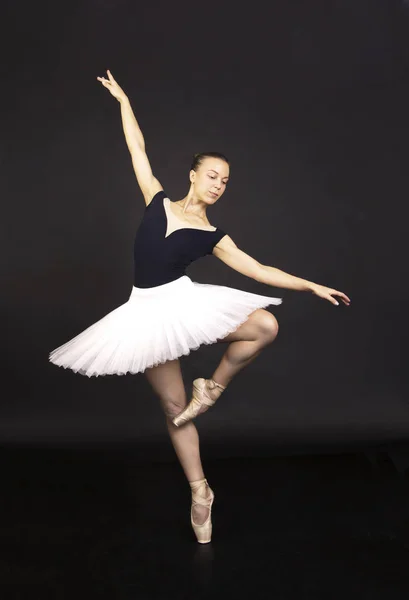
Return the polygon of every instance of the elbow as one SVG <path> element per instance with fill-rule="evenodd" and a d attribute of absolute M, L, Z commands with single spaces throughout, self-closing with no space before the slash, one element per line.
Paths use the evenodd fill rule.
<path fill-rule="evenodd" d="M 266 283 L 266 270 L 265 265 L 258 263 L 257 267 L 254 274 L 253 279 L 260 283 Z"/>
<path fill-rule="evenodd" d="M 132 159 L 138 159 L 141 154 L 145 154 L 145 143 L 138 140 L 130 139 L 132 140 L 127 141 L 128 148 L 131 155 Z"/>

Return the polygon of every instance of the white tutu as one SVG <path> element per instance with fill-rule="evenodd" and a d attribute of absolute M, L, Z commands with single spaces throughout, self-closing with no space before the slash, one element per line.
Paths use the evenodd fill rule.
<path fill-rule="evenodd" d="M 251 293 L 224 286 L 196 283 L 185 275 L 169 283 L 151 288 L 133 288 L 129 300 L 69 341 L 51 352 L 49 358 L 52 363 L 88 376 L 144 372 L 148 368 L 188 354 L 203 344 L 211 344 L 223 338 L 238 328 L 254 310 L 271 305 L 281 304 L 281 299 Z"/>

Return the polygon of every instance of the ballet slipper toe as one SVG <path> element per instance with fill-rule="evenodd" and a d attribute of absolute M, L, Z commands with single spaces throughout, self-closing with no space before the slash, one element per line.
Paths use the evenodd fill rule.
<path fill-rule="evenodd" d="M 194 532 L 199 543 L 204 544 L 211 542 L 212 532 L 212 527 L 211 514 L 214 498 L 214 494 L 207 482 L 207 478 L 193 482 L 190 482 L 192 493 L 191 518 L 191 524 Z M 193 515 L 193 509 L 195 505 L 199 505 L 207 507 L 209 510 L 209 515 L 202 525 L 194 522 Z M 197 492 L 204 486 L 208 487 L 208 496 L 204 497 Z"/>

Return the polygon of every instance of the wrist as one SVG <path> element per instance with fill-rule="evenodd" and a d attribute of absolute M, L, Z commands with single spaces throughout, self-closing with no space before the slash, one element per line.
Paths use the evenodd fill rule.
<path fill-rule="evenodd" d="M 121 105 L 124 105 L 129 104 L 129 98 L 125 95 L 124 95 L 120 97 L 119 96 L 118 100 Z"/>

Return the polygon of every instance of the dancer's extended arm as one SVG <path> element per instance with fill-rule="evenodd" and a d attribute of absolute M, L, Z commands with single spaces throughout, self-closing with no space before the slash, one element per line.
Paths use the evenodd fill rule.
<path fill-rule="evenodd" d="M 96 79 L 101 82 L 120 103 L 122 123 L 126 141 L 132 160 L 134 171 L 147 206 L 155 194 L 163 189 L 160 183 L 154 176 L 145 149 L 145 143 L 143 135 L 134 114 L 128 98 L 123 90 L 115 80 L 109 70 L 107 70 L 108 78 L 100 77 Z"/>
<path fill-rule="evenodd" d="M 309 291 L 322 298 L 326 299 L 336 306 L 340 303 L 332 296 L 338 296 L 347 307 L 350 303 L 350 300 L 344 293 L 289 274 L 274 267 L 263 265 L 237 247 L 237 246 L 227 234 L 220 241 L 213 250 L 213 254 L 226 264 L 235 270 L 262 283 L 277 287 L 300 291 Z"/>

